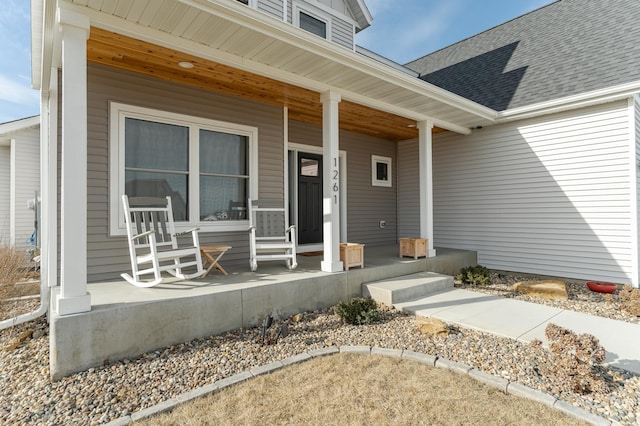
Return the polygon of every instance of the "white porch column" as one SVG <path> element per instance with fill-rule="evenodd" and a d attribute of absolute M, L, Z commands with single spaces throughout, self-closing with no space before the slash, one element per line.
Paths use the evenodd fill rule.
<path fill-rule="evenodd" d="M 429 121 L 419 121 L 417 125 L 419 132 L 419 177 L 420 199 L 420 237 L 428 239 L 428 257 L 432 257 L 436 256 L 436 251 L 433 246 L 433 193 L 432 170 L 432 135 L 433 123 Z"/>
<path fill-rule="evenodd" d="M 324 259 L 321 263 L 321 270 L 328 272 L 338 272 L 343 271 L 343 265 L 340 259 L 339 245 L 340 241 L 340 181 L 339 158 L 339 110 L 338 105 L 341 100 L 340 93 L 330 91 L 322 94 L 321 99 L 323 106 L 323 233 L 323 239 Z"/>
<path fill-rule="evenodd" d="M 59 8 L 59 21 L 61 29 L 62 47 L 62 133 L 61 200 L 61 290 L 56 300 L 57 314 L 62 315 L 91 311 L 91 298 L 87 291 L 87 85 L 86 44 L 89 34 L 90 22 L 87 16 Z"/>

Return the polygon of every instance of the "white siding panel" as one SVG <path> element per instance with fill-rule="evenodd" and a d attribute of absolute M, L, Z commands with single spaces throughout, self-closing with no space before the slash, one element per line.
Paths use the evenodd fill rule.
<path fill-rule="evenodd" d="M 434 241 L 437 246 L 476 250 L 481 264 L 491 268 L 586 279 L 599 279 L 617 282 L 630 282 L 632 270 L 632 247 L 630 211 L 629 138 L 626 102 L 599 106 L 541 118 L 489 127 L 465 136 L 448 133 L 434 135 Z"/>
<path fill-rule="evenodd" d="M 176 113 L 258 127 L 259 161 L 259 196 L 265 198 L 284 198 L 283 161 L 283 112 L 281 108 L 175 84 L 98 65 L 89 64 L 88 69 L 88 275 L 89 282 L 118 278 L 119 274 L 130 269 L 126 237 L 109 237 L 108 232 L 109 217 L 108 144 L 109 137 L 108 114 L 110 101 L 163 110 Z M 204 245 L 227 244 L 233 247 L 225 256 L 225 264 L 242 264 L 248 261 L 248 250 L 249 238 L 246 232 L 200 233 L 200 242 Z"/>
<path fill-rule="evenodd" d="M 0 146 L 0 247 L 10 245 L 10 198 L 10 146 Z"/>
<path fill-rule="evenodd" d="M 397 144 L 398 154 L 398 237 L 416 237 L 420 236 L 420 205 L 419 182 L 419 149 L 418 140 L 414 140 L 402 141 Z"/>
<path fill-rule="evenodd" d="M 282 20 L 284 11 L 283 10 L 285 0 L 259 0 L 257 6 L 258 10 L 259 10 L 276 18 L 277 19 Z"/>
<path fill-rule="evenodd" d="M 28 201 L 34 199 L 36 191 L 40 191 L 40 152 L 39 129 L 35 128 L 18 133 L 14 136 L 15 142 L 14 162 L 15 184 L 15 203 L 13 207 L 15 218 L 15 226 L 14 230 L 15 246 L 17 248 L 25 249 L 29 247 L 28 241 L 30 237 L 35 229 L 35 211 L 28 208 Z"/>
<path fill-rule="evenodd" d="M 331 40 L 340 45 L 352 50 L 354 49 L 354 31 L 353 24 L 341 19 L 334 17 L 332 21 L 331 32 L 332 30 Z"/>

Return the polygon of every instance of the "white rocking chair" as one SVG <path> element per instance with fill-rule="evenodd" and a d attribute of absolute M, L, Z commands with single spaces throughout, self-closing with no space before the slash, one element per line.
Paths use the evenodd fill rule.
<path fill-rule="evenodd" d="M 250 266 L 252 271 L 256 271 L 258 262 L 259 261 L 285 260 L 289 270 L 297 268 L 295 225 L 287 226 L 286 219 L 286 213 L 283 201 L 273 200 L 249 200 L 248 204 L 250 224 Z"/>
<path fill-rule="evenodd" d="M 161 272 L 166 271 L 177 278 L 188 279 L 199 277 L 205 274 L 202 264 L 197 228 L 175 234 L 171 198 L 134 197 L 130 199 L 124 194 L 122 200 L 124 208 L 132 270 L 132 275 L 124 273 L 120 275 L 130 283 L 139 287 L 151 287 L 157 285 L 163 280 Z M 192 233 L 193 246 L 178 248 L 177 236 Z M 185 275 L 181 269 L 196 266 L 196 272 Z M 154 279 L 150 281 L 141 281 L 140 276 L 153 273 Z M 149 265 L 144 269 L 139 269 L 141 265 Z"/>

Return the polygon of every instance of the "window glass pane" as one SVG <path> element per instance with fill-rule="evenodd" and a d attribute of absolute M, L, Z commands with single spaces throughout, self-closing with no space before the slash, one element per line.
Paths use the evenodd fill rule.
<path fill-rule="evenodd" d="M 319 160 L 314 159 L 301 158 L 301 165 L 300 176 L 310 176 L 315 177 L 319 176 Z"/>
<path fill-rule="evenodd" d="M 300 12 L 299 17 L 299 22 L 300 28 L 317 35 L 323 38 L 326 38 L 326 23 L 303 12 Z"/>
<path fill-rule="evenodd" d="M 246 207 L 248 178 L 209 176 L 200 176 L 200 219 L 204 221 L 223 220 L 246 220 Z"/>
<path fill-rule="evenodd" d="M 162 197 L 171 196 L 174 217 L 174 221 L 186 221 L 188 217 L 188 200 L 187 196 L 188 192 L 188 175 L 183 173 L 178 174 L 172 173 L 140 172 L 138 171 L 125 171 L 125 193 L 130 197 L 138 197 L 142 196 L 151 197 Z"/>
<path fill-rule="evenodd" d="M 247 175 L 247 160 L 248 138 L 244 136 L 230 134 L 206 130 L 200 130 L 200 173 L 210 173 L 222 175 Z"/>
<path fill-rule="evenodd" d="M 377 162 L 376 165 L 376 179 L 380 181 L 388 181 L 388 165 L 385 163 L 381 162 Z"/>
<path fill-rule="evenodd" d="M 130 168 L 152 169 L 157 170 L 188 171 L 189 147 L 189 131 L 188 127 L 154 122 L 130 118 L 125 118 L 125 167 Z"/>

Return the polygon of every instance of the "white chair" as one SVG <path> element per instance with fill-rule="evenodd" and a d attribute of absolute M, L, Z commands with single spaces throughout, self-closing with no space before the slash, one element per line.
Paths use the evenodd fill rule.
<path fill-rule="evenodd" d="M 130 283 L 139 287 L 153 287 L 162 281 L 161 272 L 166 271 L 176 277 L 183 279 L 190 279 L 202 276 L 207 272 L 203 269 L 197 228 L 179 233 L 175 233 L 171 198 L 134 197 L 130 199 L 124 194 L 122 200 L 124 208 L 132 270 L 132 275 L 124 273 L 120 275 Z M 178 248 L 177 236 L 192 233 L 193 246 Z M 195 272 L 190 274 L 184 274 L 182 269 L 195 266 Z M 144 282 L 140 277 L 147 274 L 153 274 L 153 280 Z"/>
<path fill-rule="evenodd" d="M 297 268 L 295 225 L 287 226 L 287 216 L 283 201 L 275 200 L 248 200 L 248 210 L 250 222 L 250 266 L 252 271 L 256 270 L 259 261 L 285 260 L 287 267 L 291 270 Z"/>

